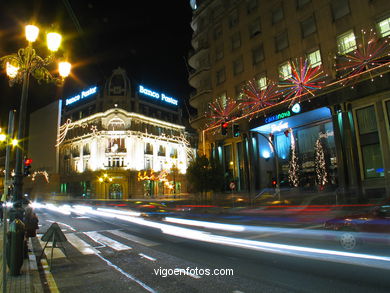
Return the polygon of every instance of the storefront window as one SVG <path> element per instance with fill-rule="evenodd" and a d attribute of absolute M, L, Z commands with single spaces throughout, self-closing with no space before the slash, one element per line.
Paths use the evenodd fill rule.
<path fill-rule="evenodd" d="M 382 156 L 380 145 L 378 132 L 377 128 L 377 124 L 374 106 L 369 106 L 364 108 L 356 110 L 356 116 L 357 120 L 361 154 L 363 162 L 363 169 L 365 178 L 370 178 L 383 177 L 384 175 Z"/>

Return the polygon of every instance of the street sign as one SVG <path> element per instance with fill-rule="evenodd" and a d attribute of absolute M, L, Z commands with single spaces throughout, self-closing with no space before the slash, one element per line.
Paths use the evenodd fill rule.
<path fill-rule="evenodd" d="M 230 182 L 229 187 L 232 191 L 233 190 L 236 188 L 236 184 L 234 182 Z"/>

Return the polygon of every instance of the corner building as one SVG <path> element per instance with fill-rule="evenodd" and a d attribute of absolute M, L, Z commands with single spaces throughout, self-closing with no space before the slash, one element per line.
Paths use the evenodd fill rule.
<path fill-rule="evenodd" d="M 161 93 L 149 87 L 132 83 L 123 69 L 117 68 L 103 84 L 98 84 L 82 90 L 63 100 L 58 107 L 62 109 L 57 134 L 56 149 L 50 148 L 57 159 L 58 165 L 50 169 L 49 178 L 57 182 L 47 195 L 62 196 L 74 198 L 110 199 L 150 198 L 162 196 L 175 196 L 187 192 L 185 174 L 189 161 L 194 154 L 194 134 L 189 133 L 182 123 L 182 115 L 178 100 L 166 94 Z M 36 149 L 28 151 L 38 157 L 41 142 L 35 141 Z M 34 183 L 30 183 L 30 192 L 34 194 Z M 40 169 L 49 170 L 47 164 Z M 36 165 L 43 160 L 37 160 Z M 47 181 L 42 184 L 48 186 Z M 45 126 L 40 125 L 39 129 Z"/>
<path fill-rule="evenodd" d="M 390 2 L 382 0 L 273 0 L 269 1 L 253 0 L 207 0 L 203 1 L 190 1 L 193 11 L 192 25 L 193 30 L 192 47 L 188 61 L 192 69 L 188 82 L 195 89 L 190 98 L 190 104 L 197 109 L 197 114 L 190 119 L 191 125 L 199 131 L 199 152 L 216 158 L 225 166 L 225 170 L 237 183 L 238 191 L 249 192 L 253 195 L 266 188 L 272 187 L 272 181 L 278 178 L 283 192 L 292 192 L 291 187 L 299 188 L 299 193 L 325 191 L 336 192 L 343 195 L 346 200 L 378 200 L 390 196 L 390 146 L 389 123 L 390 112 L 389 61 L 387 53 L 378 54 L 377 59 L 370 64 L 370 53 L 356 61 L 355 68 L 342 64 L 347 56 L 359 56 L 357 52 L 364 49 L 381 48 L 382 52 L 390 52 L 386 41 L 390 33 Z M 293 66 L 297 60 L 306 60 L 312 69 L 321 66 L 324 78 L 319 89 L 312 89 L 300 98 L 294 98 L 265 107 L 248 115 L 239 106 L 235 115 L 227 118 L 229 125 L 227 135 L 222 135 L 219 124 L 212 124 L 210 105 L 217 100 L 224 107 L 233 101 L 239 104 L 245 99 L 244 90 L 250 81 L 255 81 L 258 90 L 266 90 L 271 81 L 283 96 L 289 96 L 285 85 L 290 83 L 294 73 Z M 294 186 L 291 179 L 293 158 L 298 171 L 299 182 Z M 233 124 L 239 124 L 240 134 L 232 135 Z M 271 135 L 275 150 L 267 140 Z M 292 155 L 292 143 L 296 152 Z M 319 176 L 325 180 L 320 184 Z M 360 65 L 361 71 L 354 71 Z M 319 175 L 321 167 L 324 175 Z"/>

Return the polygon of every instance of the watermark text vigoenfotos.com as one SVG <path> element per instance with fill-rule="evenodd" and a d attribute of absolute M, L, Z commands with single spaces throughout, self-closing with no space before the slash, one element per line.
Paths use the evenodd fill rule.
<path fill-rule="evenodd" d="M 206 269 L 196 267 L 194 268 L 187 267 L 186 269 L 182 268 L 165 268 L 159 267 L 158 269 L 154 269 L 154 273 L 156 276 L 160 276 L 164 278 L 170 276 L 183 276 L 185 275 L 190 276 L 195 278 L 199 278 L 203 276 L 233 276 L 234 274 L 234 270 L 225 268 L 226 269 L 220 268 L 222 269 L 214 269 L 204 268 Z"/>

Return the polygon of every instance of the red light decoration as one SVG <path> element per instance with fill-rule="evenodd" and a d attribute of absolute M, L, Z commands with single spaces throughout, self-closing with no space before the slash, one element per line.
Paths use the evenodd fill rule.
<path fill-rule="evenodd" d="M 238 102 L 229 98 L 225 100 L 224 98 L 220 98 L 208 104 L 210 109 L 209 114 L 208 112 L 206 116 L 211 122 L 206 126 L 208 127 L 212 127 L 216 125 L 220 125 L 220 124 L 230 120 L 234 119 L 235 116 L 238 109 Z"/>
<path fill-rule="evenodd" d="M 259 112 L 263 108 L 271 106 L 277 103 L 281 95 L 277 93 L 276 86 L 272 83 L 268 83 L 266 88 L 262 90 L 260 89 L 258 83 L 254 80 L 250 80 L 244 87 L 242 93 L 245 99 L 240 105 L 243 110 L 245 114 L 249 114 L 251 120 L 255 113 Z"/>
<path fill-rule="evenodd" d="M 304 95 L 309 94 L 314 96 L 314 91 L 322 88 L 325 82 L 322 80 L 325 76 L 322 70 L 321 66 L 311 67 L 310 62 L 306 59 L 300 58 L 299 60 L 295 60 L 295 62 L 290 62 L 292 77 L 286 80 L 279 83 L 279 87 L 282 88 L 281 92 L 286 100 L 292 98 L 290 105 L 294 104 L 300 101 Z"/>
<path fill-rule="evenodd" d="M 387 38 L 383 40 L 379 40 L 372 28 L 369 33 L 368 33 L 361 29 L 361 42 L 356 50 L 345 55 L 337 56 L 337 66 L 336 70 L 342 73 L 340 77 L 341 79 L 343 78 L 356 76 L 360 73 L 390 61 L 389 43 Z M 346 79 L 343 84 L 344 86 L 353 79 Z M 370 71 L 369 73 L 371 79 L 373 78 Z"/>

